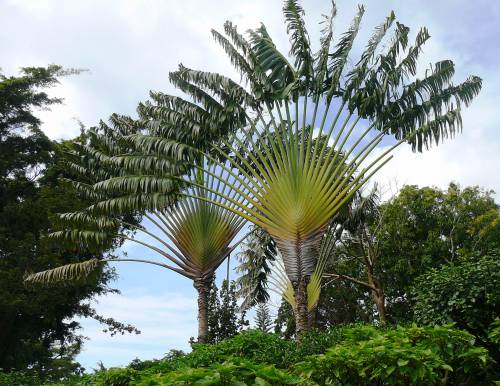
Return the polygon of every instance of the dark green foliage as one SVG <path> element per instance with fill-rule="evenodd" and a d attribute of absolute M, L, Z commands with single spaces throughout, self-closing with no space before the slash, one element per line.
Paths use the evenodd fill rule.
<path fill-rule="evenodd" d="M 279 368 L 286 368 L 289 364 L 293 362 L 292 358 L 295 351 L 295 343 L 291 341 L 285 340 L 274 334 L 268 334 L 255 330 L 248 330 L 230 339 L 225 340 L 215 345 L 195 345 L 192 352 L 181 359 L 182 362 L 192 367 L 208 366 L 209 364 L 217 362 L 222 362 L 229 357 L 239 357 L 258 362 L 273 363 Z"/>
<path fill-rule="evenodd" d="M 87 283 L 79 283 L 71 288 L 60 286 L 42 288 L 38 286 L 26 287 L 23 283 L 23 276 L 31 270 L 42 270 L 66 263 L 82 261 L 91 257 L 84 251 L 62 245 L 45 237 L 54 228 L 51 219 L 55 213 L 79 209 L 88 203 L 71 188 L 58 180 L 68 172 L 56 164 L 68 144 L 52 142 L 40 129 L 36 111 L 61 102 L 59 98 L 50 98 L 45 89 L 58 83 L 57 77 L 78 71 L 66 71 L 57 65 L 44 68 L 24 68 L 20 76 L 12 77 L 0 76 L 0 367 L 7 371 L 15 369 L 36 373 L 41 377 L 57 379 L 81 372 L 82 368 L 73 360 L 80 350 L 83 338 L 78 333 L 79 323 L 70 320 L 77 315 L 100 318 L 90 306 L 82 301 L 111 291 L 106 285 L 113 277 L 113 271 L 98 269 Z M 113 244 L 109 242 L 97 251 L 96 256 L 100 256 Z M 117 323 L 112 328 L 127 327 Z M 101 321 L 115 322 L 101 317 Z"/>
<path fill-rule="evenodd" d="M 446 190 L 428 187 L 404 186 L 396 198 L 382 206 L 383 220 L 379 232 L 379 253 L 381 257 L 376 274 L 383 286 L 385 291 L 389 315 L 393 321 L 410 321 L 412 316 L 410 298 L 410 290 L 415 279 L 431 269 L 455 262 L 460 256 L 467 255 L 472 252 L 485 253 L 496 248 L 500 242 L 500 215 L 498 206 L 493 199 L 492 192 L 475 187 L 461 188 L 452 182 Z"/>
<path fill-rule="evenodd" d="M 151 364 L 147 370 L 151 372 L 165 372 L 181 367 L 206 367 L 213 363 L 221 363 L 230 358 L 241 358 L 258 363 L 272 363 L 278 368 L 286 369 L 306 356 L 325 352 L 330 347 L 342 341 L 344 334 L 344 327 L 323 332 L 311 331 L 306 334 L 302 343 L 298 346 L 294 341 L 284 339 L 276 334 L 265 333 L 258 330 L 247 330 L 234 337 L 213 345 L 207 344 L 195 344 L 191 353 L 184 355 L 168 355 L 164 358 Z M 138 364 L 134 363 L 133 368 L 137 368 Z"/>
<path fill-rule="evenodd" d="M 28 386 L 37 386 L 43 384 L 42 378 L 37 374 L 32 372 L 24 371 L 20 371 L 4 372 L 0 371 L 0 385 L 5 386 L 21 386 L 19 385 Z"/>
<path fill-rule="evenodd" d="M 290 339 L 295 336 L 295 320 L 292 307 L 286 300 L 282 299 L 281 303 L 274 321 L 274 332 L 279 335 L 286 339 Z"/>
<path fill-rule="evenodd" d="M 151 376 L 147 376 L 134 383 L 136 385 L 142 385 L 146 386 L 161 385 L 181 386 L 188 385 L 213 385 L 228 386 L 237 385 L 241 386 L 252 385 L 270 386 L 289 385 L 299 384 L 301 380 L 298 376 L 294 375 L 282 370 L 276 369 L 274 365 L 261 363 L 257 363 L 242 359 L 238 359 L 234 358 L 222 363 L 214 363 L 208 367 L 194 368 L 185 368 L 164 374 L 156 374 Z"/>
<path fill-rule="evenodd" d="M 265 303 L 259 303 L 256 310 L 255 322 L 256 326 L 257 329 L 263 332 L 270 332 L 272 328 L 272 324 L 273 325 L 268 305 Z"/>
<path fill-rule="evenodd" d="M 104 371 L 98 372 L 92 381 L 94 383 L 103 386 L 128 386 L 138 375 L 137 371 L 133 369 L 129 368 L 111 368 Z"/>
<path fill-rule="evenodd" d="M 454 265 L 444 266 L 439 269 L 435 269 L 419 278 L 416 282 L 414 287 L 415 301 L 414 311 L 416 322 L 423 324 L 436 324 L 455 323 L 458 328 L 467 330 L 485 342 L 487 342 L 488 331 L 492 323 L 499 317 L 500 303 L 500 251 L 480 257 L 470 257 Z"/>
<path fill-rule="evenodd" d="M 345 340 L 327 351 L 324 355 L 312 356 L 295 366 L 295 370 L 303 377 L 323 385 L 457 385 L 461 384 L 474 385 L 487 385 L 489 377 L 486 370 L 491 360 L 486 349 L 474 346 L 474 337 L 465 332 L 446 327 L 408 327 L 382 331 L 370 326 L 361 326 L 345 331 Z"/>
<path fill-rule="evenodd" d="M 489 385 L 494 374 L 491 366 L 492 362 L 486 350 L 474 345 L 474 336 L 449 326 L 433 327 L 404 327 L 380 329 L 369 325 L 359 325 L 333 329 L 327 332 L 308 332 L 299 344 L 293 341 L 285 340 L 274 334 L 268 334 L 255 330 L 246 331 L 237 336 L 214 345 L 195 345 L 193 351 L 187 355 L 174 351 L 161 360 L 140 362 L 135 360 L 128 368 L 104 370 L 90 376 L 85 376 L 78 382 L 68 384 L 81 386 L 94 385 L 110 386 L 147 385 L 314 385 L 426 385 Z"/>
<path fill-rule="evenodd" d="M 237 335 L 248 323 L 245 319 L 245 312 L 240 313 L 236 296 L 236 285 L 233 281 L 228 288 L 227 280 L 224 279 L 220 291 L 213 282 L 208 297 L 208 326 L 207 343 L 217 343 Z"/>
<path fill-rule="evenodd" d="M 488 336 L 489 341 L 498 346 L 500 346 L 500 318 L 496 318 L 494 322 L 490 325 L 490 330 Z"/>

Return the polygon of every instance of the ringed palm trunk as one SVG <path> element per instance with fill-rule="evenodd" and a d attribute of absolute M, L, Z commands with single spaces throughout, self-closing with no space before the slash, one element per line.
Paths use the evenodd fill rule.
<path fill-rule="evenodd" d="M 308 283 L 307 278 L 303 277 L 299 281 L 294 287 L 295 293 L 295 301 L 296 305 L 294 311 L 296 323 L 296 336 L 300 339 L 304 333 L 308 331 L 309 327 L 309 315 L 307 307 L 307 285 Z"/>
<path fill-rule="evenodd" d="M 206 343 L 208 334 L 208 296 L 212 279 L 202 278 L 198 278 L 194 280 L 193 284 L 198 293 L 198 300 L 197 298 L 198 306 L 198 343 Z"/>

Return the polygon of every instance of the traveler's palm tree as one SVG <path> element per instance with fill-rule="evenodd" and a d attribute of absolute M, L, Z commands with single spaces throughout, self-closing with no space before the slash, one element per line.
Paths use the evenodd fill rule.
<path fill-rule="evenodd" d="M 278 51 L 264 26 L 249 32 L 249 40 L 245 39 L 230 22 L 225 24 L 225 35 L 214 31 L 213 35 L 223 47 L 247 84 L 247 89 L 220 75 L 191 70 L 183 66 L 170 76 L 173 83 L 195 99 L 208 97 L 223 101 L 237 98 L 246 104 L 246 126 L 224 142 L 224 146 L 213 145 L 210 160 L 220 165 L 214 178 L 221 180 L 223 188 L 213 193 L 225 198 L 234 205 L 230 210 L 265 230 L 275 242 L 282 256 L 286 274 L 292 286 L 298 336 L 307 329 L 308 285 L 316 268 L 321 239 L 330 221 L 363 184 L 393 156 L 389 153 L 405 141 L 418 151 L 454 134 L 461 129 L 460 107 L 468 105 L 481 88 L 481 79 L 473 76 L 457 86 L 451 83 L 455 65 L 448 60 L 436 63 L 419 79 L 412 80 L 417 74 L 417 59 L 429 35 L 425 28 L 420 30 L 413 45 L 408 44 L 409 28 L 397 22 L 392 37 L 386 41 L 386 35 L 393 27 L 395 17 L 392 12 L 376 29 L 358 60 L 351 67 L 349 57 L 365 10 L 361 7 L 348 30 L 333 44 L 332 22 L 336 12 L 335 6 L 325 22 L 318 52 L 313 54 L 303 18 L 303 11 L 297 1 L 287 0 L 284 6 L 285 19 L 291 42 L 290 57 Z M 256 146 L 263 137 L 275 139 L 266 147 Z M 379 146 L 385 137 L 393 140 L 383 148 Z"/>
<path fill-rule="evenodd" d="M 92 250 L 94 246 L 110 240 L 115 240 L 115 246 L 126 240 L 156 253 L 163 261 L 131 257 L 93 259 L 28 275 L 25 281 L 33 283 L 48 283 L 83 279 L 104 263 L 121 261 L 152 264 L 175 272 L 193 281 L 194 286 L 198 292 L 198 342 L 205 342 L 207 334 L 207 298 L 214 272 L 240 242 L 231 244 L 243 225 L 244 219 L 223 208 L 226 200 L 212 195 L 207 189 L 217 185 L 211 176 L 198 170 L 191 172 L 192 178 L 198 185 L 186 191 L 206 199 L 200 200 L 177 196 L 180 185 L 167 183 L 158 191 L 148 194 L 142 191 L 133 192 L 113 183 L 119 174 L 124 175 L 131 170 L 130 159 L 128 168 L 120 168 L 120 154 L 125 151 L 134 152 L 134 148 L 127 148 L 128 144 L 115 139 L 117 132 L 126 135 L 133 131 L 133 121 L 113 116 L 114 130 L 103 124 L 100 131 L 91 131 L 91 139 L 84 145 L 76 145 L 76 149 L 66 164 L 79 178 L 68 181 L 95 203 L 81 212 L 60 214 L 56 221 L 63 230 L 54 232 L 49 236 L 86 250 Z M 166 158 L 163 162 L 169 173 L 189 170 L 188 165 Z M 140 225 L 135 221 L 126 221 L 132 212 L 148 221 Z M 213 173 L 214 165 L 207 169 Z M 127 126 L 130 132 L 123 132 Z M 115 151 L 118 155 L 109 155 Z M 140 162 L 148 162 L 143 158 Z"/>

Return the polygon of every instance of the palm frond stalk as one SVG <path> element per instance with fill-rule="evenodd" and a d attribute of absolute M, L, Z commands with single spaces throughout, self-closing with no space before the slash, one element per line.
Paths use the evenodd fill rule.
<path fill-rule="evenodd" d="M 358 61 L 349 60 L 365 9 L 361 6 L 350 27 L 333 47 L 332 21 L 336 11 L 334 6 L 322 32 L 319 52 L 313 55 L 299 1 L 287 0 L 284 5 L 285 20 L 291 43 L 290 56 L 279 52 L 264 25 L 249 33 L 249 40 L 238 33 L 236 27 L 229 22 L 224 25 L 225 35 L 214 31 L 214 35 L 241 74 L 250 91 L 222 76 L 182 67 L 170 75 L 171 81 L 195 100 L 211 99 L 231 104 L 245 103 L 245 126 L 223 142 L 212 146 L 207 158 L 219 166 L 213 176 L 221 185 L 219 189 L 213 189 L 212 193 L 227 200 L 223 207 L 262 228 L 271 236 L 282 256 L 286 274 L 293 286 L 297 337 L 307 330 L 308 286 L 317 265 L 321 240 L 330 221 L 367 180 L 392 158 L 391 152 L 402 143 L 408 143 L 418 151 L 456 133 L 461 127 L 461 107 L 469 104 L 481 88 L 481 79 L 473 76 L 456 86 L 451 83 L 455 65 L 449 60 L 438 62 L 427 71 L 423 79 L 415 79 L 417 59 L 425 42 L 429 37 L 426 28 L 420 31 L 413 46 L 408 46 L 408 28 L 398 22 L 394 28 L 395 14 L 391 13 L 375 30 Z M 393 141 L 379 151 L 381 142 L 387 136 Z M 390 30 L 394 30 L 392 39 L 385 38 Z M 269 146 L 262 147 L 257 144 L 267 141 Z M 198 199 L 212 201 L 203 197 L 191 196 Z"/>
<path fill-rule="evenodd" d="M 126 261 L 153 264 L 170 270 L 192 280 L 198 294 L 198 340 L 201 344 L 206 341 L 208 328 L 207 319 L 207 297 L 215 271 L 240 242 L 231 244 L 243 226 L 244 219 L 223 208 L 225 204 L 224 199 L 213 197 L 208 188 L 214 185 L 214 180 L 206 173 L 194 172 L 193 177 L 198 183 L 196 187 L 187 190 L 189 194 L 205 198 L 202 200 L 186 197 L 161 210 L 151 210 L 143 213 L 144 218 L 148 220 L 149 226 L 128 224 L 117 218 L 112 219 L 108 216 L 98 216 L 83 212 L 63 214 L 58 219 L 65 225 L 67 230 L 54 233 L 50 236 L 85 248 L 105 237 L 126 240 L 138 244 L 155 252 L 167 262 L 130 258 L 94 259 L 28 275 L 25 280 L 32 283 L 48 283 L 62 281 L 77 280 L 87 276 L 101 264 L 108 262 Z M 127 226 L 135 231 L 135 235 L 126 233 L 107 233 L 107 231 L 113 232 L 117 225 Z M 215 202 L 209 202 L 211 197 Z"/>

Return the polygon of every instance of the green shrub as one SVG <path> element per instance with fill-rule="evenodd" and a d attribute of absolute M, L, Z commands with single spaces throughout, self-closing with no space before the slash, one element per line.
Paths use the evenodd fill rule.
<path fill-rule="evenodd" d="M 111 369 L 82 377 L 80 382 L 69 384 L 77 386 L 156 385 L 339 385 L 488 385 L 490 375 L 495 373 L 486 349 L 474 345 L 474 337 L 467 332 L 458 330 L 449 326 L 433 327 L 404 327 L 380 329 L 373 326 L 359 325 L 340 327 L 327 332 L 310 332 L 304 336 L 300 344 L 282 339 L 278 336 L 257 331 L 248 331 L 215 345 L 195 345 L 193 352 L 186 354 L 176 351 L 168 353 L 162 360 L 144 361 L 135 360 L 125 369 Z M 491 330 L 494 341 L 498 335 L 498 325 L 493 325 Z"/>
<path fill-rule="evenodd" d="M 476 260 L 471 258 L 453 266 L 448 265 L 424 275 L 417 280 L 414 289 L 415 304 L 414 309 L 416 323 L 427 325 L 454 323 L 458 328 L 465 329 L 481 339 L 483 343 L 487 342 L 488 329 L 492 322 L 499 316 L 500 302 L 500 259 L 498 253 L 491 256 L 484 256 Z"/>
<path fill-rule="evenodd" d="M 490 342 L 498 346 L 500 345 L 500 318 L 496 318 L 492 323 L 490 326 L 488 337 Z"/>
<path fill-rule="evenodd" d="M 138 376 L 138 372 L 130 368 L 110 368 L 110 369 L 96 373 L 92 381 L 91 385 L 102 386 L 127 386 L 131 385 L 133 380 Z"/>
<path fill-rule="evenodd" d="M 278 369 L 273 365 L 265 364 L 257 364 L 247 360 L 234 358 L 223 363 L 217 363 L 205 368 L 185 368 L 164 374 L 157 374 L 144 377 L 135 384 L 142 386 L 165 385 L 174 386 L 195 385 L 240 386 L 253 385 L 266 386 L 295 385 L 301 382 L 300 378 L 285 371 Z"/>
<path fill-rule="evenodd" d="M 345 337 L 344 341 L 328 350 L 325 354 L 312 356 L 294 367 L 298 375 L 322 385 L 328 384 L 335 385 L 439 385 L 443 384 L 454 385 L 486 385 L 488 377 L 486 370 L 490 360 L 486 349 L 474 346 L 474 337 L 466 332 L 447 327 L 401 327 L 383 332 L 371 326 L 360 326 L 344 330 Z"/>
<path fill-rule="evenodd" d="M 0 385 L 5 386 L 37 386 L 43 383 L 42 382 L 38 375 L 31 373 L 21 371 L 3 372 L 0 368 Z"/>
<path fill-rule="evenodd" d="M 217 344 L 195 344 L 191 353 L 184 355 L 168 355 L 161 360 L 151 364 L 146 370 L 149 373 L 159 372 L 163 373 L 186 367 L 206 367 L 214 363 L 222 363 L 232 357 L 239 358 L 243 358 L 256 363 L 273 363 L 279 368 L 286 368 L 295 361 L 296 353 L 296 344 L 292 341 L 285 340 L 274 334 L 269 334 L 255 330 L 248 330 L 232 338 L 227 339 Z M 135 362 L 134 367 L 142 366 Z"/>

